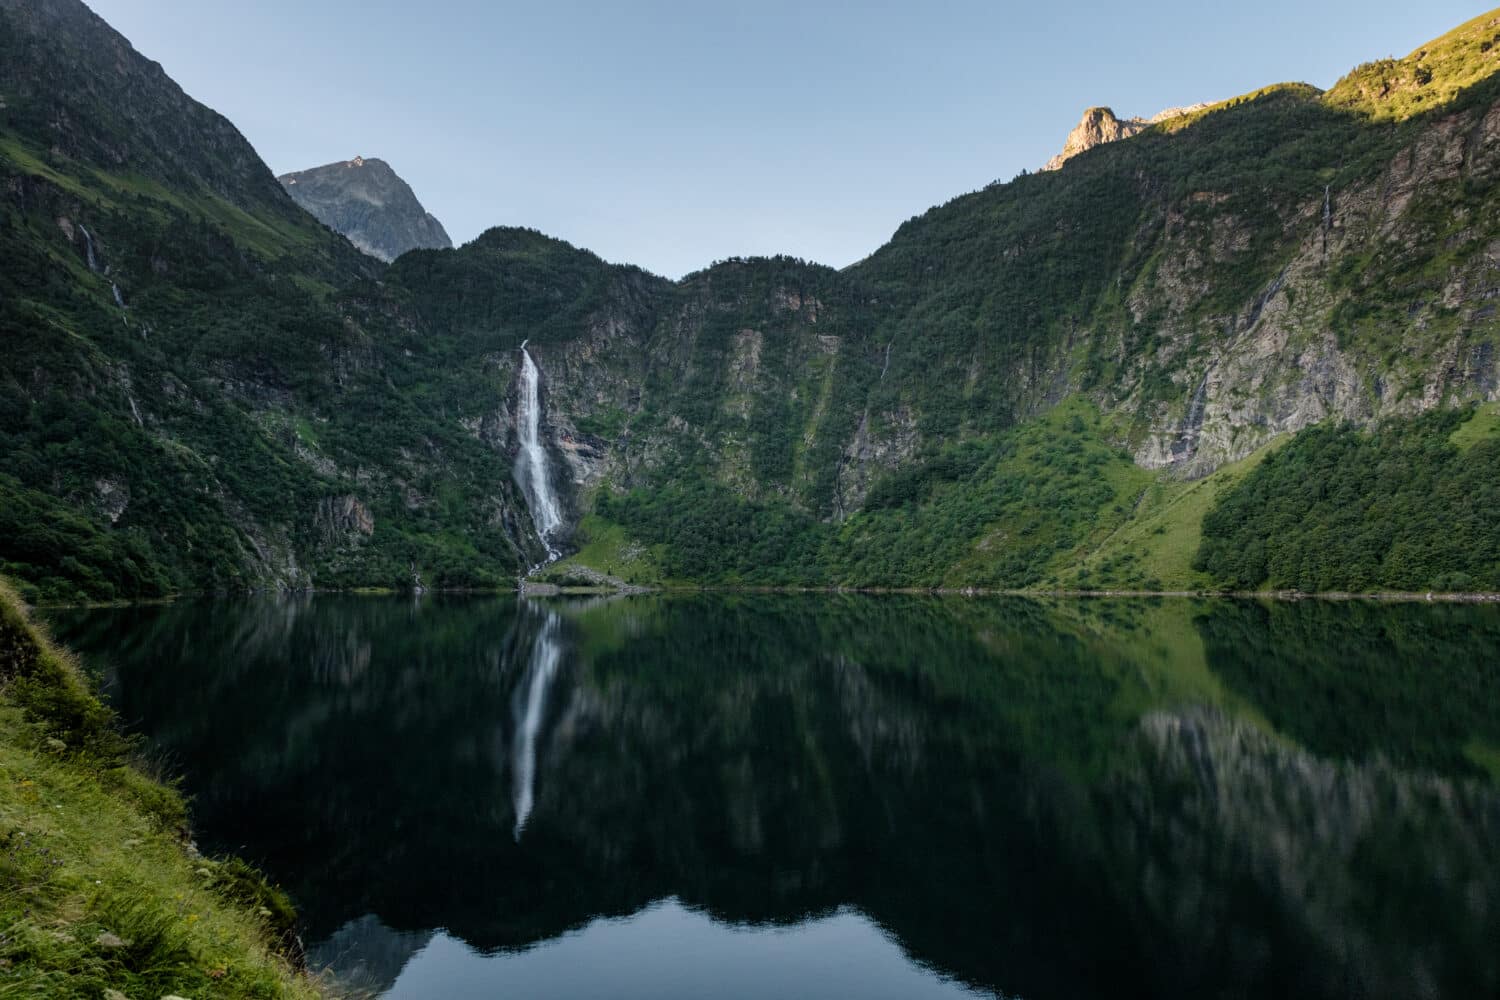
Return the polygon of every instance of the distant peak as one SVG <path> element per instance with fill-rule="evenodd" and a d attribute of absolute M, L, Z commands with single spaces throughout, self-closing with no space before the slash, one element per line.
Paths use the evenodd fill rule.
<path fill-rule="evenodd" d="M 387 262 L 414 248 L 451 248 L 452 242 L 440 223 L 422 206 L 409 186 L 383 160 L 357 155 L 351 159 L 282 175 L 279 179 L 294 201 L 329 227 L 345 235 L 359 250 Z"/>

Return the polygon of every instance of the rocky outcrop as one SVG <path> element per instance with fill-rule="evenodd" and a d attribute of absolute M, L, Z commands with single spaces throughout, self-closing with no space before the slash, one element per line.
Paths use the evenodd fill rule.
<path fill-rule="evenodd" d="M 1139 134 L 1153 125 L 1201 110 L 1210 105 L 1201 104 L 1165 109 L 1149 119 L 1137 117 L 1120 120 L 1109 107 L 1094 107 L 1086 110 L 1080 122 L 1069 135 L 1061 152 L 1053 157 L 1042 169 L 1048 171 L 1059 170 L 1066 161 L 1079 154 L 1095 147 Z"/>
<path fill-rule="evenodd" d="M 374 518 L 367 506 L 354 495 L 326 497 L 319 502 L 315 518 L 315 524 L 319 532 L 329 544 L 353 542 L 373 534 L 375 525 Z"/>
<path fill-rule="evenodd" d="M 359 157 L 281 176 L 277 178 L 294 200 L 321 222 L 347 237 L 355 246 L 365 253 L 387 262 L 414 248 L 445 249 L 454 245 L 440 222 L 422 207 L 409 185 L 383 160 Z"/>

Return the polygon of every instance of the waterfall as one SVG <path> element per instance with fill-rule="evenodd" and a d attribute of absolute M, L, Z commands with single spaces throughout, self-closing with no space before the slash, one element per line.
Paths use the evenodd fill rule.
<path fill-rule="evenodd" d="M 112 283 L 111 288 L 114 300 L 117 306 L 122 309 L 127 308 L 118 284 Z"/>
<path fill-rule="evenodd" d="M 1327 254 L 1328 238 L 1332 220 L 1331 203 L 1331 184 L 1325 186 L 1325 196 L 1322 217 L 1322 252 L 1325 258 Z"/>
<path fill-rule="evenodd" d="M 520 348 L 523 359 L 516 419 L 521 447 L 517 460 L 515 475 L 525 494 L 535 528 L 548 553 L 548 562 L 555 560 L 559 554 L 552 544 L 552 537 L 561 525 L 561 516 L 549 473 L 547 452 L 541 434 L 541 406 L 539 388 L 540 372 L 526 347 L 524 340 Z"/>
<path fill-rule="evenodd" d="M 93 239 L 87 228 L 80 223 L 78 228 L 85 240 L 87 265 L 90 271 L 97 273 L 99 268 L 97 263 Z"/>
<path fill-rule="evenodd" d="M 536 745 L 546 713 L 549 694 L 561 660 L 560 621 L 556 613 L 548 612 L 533 646 L 526 674 L 513 702 L 513 714 L 516 724 L 512 752 L 513 795 L 515 822 L 513 834 L 518 842 L 534 805 L 536 770 Z"/>

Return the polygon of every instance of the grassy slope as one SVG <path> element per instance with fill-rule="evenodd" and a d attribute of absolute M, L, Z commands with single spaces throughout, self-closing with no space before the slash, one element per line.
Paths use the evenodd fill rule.
<path fill-rule="evenodd" d="M 587 515 L 580 524 L 575 541 L 580 547 L 578 552 L 549 567 L 547 571 L 537 576 L 538 580 L 563 585 L 586 581 L 588 576 L 580 572 L 580 567 L 620 579 L 629 584 L 640 586 L 659 586 L 667 583 L 660 568 L 656 549 L 634 542 L 623 527 L 596 515 Z"/>
<path fill-rule="evenodd" d="M 1400 59 L 1383 59 L 1361 65 L 1341 79 L 1324 95 L 1328 105 L 1359 111 L 1375 119 L 1401 120 L 1453 101 L 1459 93 L 1492 75 L 1500 64 L 1500 9 L 1491 9 Z"/>
<path fill-rule="evenodd" d="M 1202 518 L 1218 499 L 1287 439 L 1281 438 L 1267 444 L 1246 458 L 1223 467 L 1202 480 L 1187 482 L 1159 475 L 1142 495 L 1133 516 L 1089 553 L 1059 575 L 1060 582 L 1082 588 L 1136 588 L 1173 591 L 1215 589 L 1215 581 L 1191 566 L 1202 539 Z"/>
<path fill-rule="evenodd" d="M 0 583 L 0 998 L 99 998 L 112 988 L 129 997 L 316 998 L 321 989 L 272 950 L 271 939 L 291 922 L 287 902 L 237 861 L 213 861 L 192 855 L 184 837 L 185 810 L 178 795 L 125 763 L 126 742 L 115 733 L 110 715 L 89 690 L 75 663 L 32 625 L 14 592 Z"/>
<path fill-rule="evenodd" d="M 1489 403 L 1477 407 L 1474 416 L 1458 427 L 1449 437 L 1450 442 L 1462 452 L 1467 452 L 1483 441 L 1500 439 L 1500 403 Z"/>

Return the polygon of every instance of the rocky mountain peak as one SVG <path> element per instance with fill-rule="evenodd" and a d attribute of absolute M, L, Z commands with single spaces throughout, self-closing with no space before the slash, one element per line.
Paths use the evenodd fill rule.
<path fill-rule="evenodd" d="M 413 249 L 451 249 L 452 243 L 442 224 L 423 207 L 408 184 L 383 160 L 357 155 L 351 159 L 283 175 L 278 180 L 296 202 L 322 222 L 347 237 L 361 251 L 388 262 Z"/>
<path fill-rule="evenodd" d="M 1050 171 L 1059 169 L 1068 159 L 1097 146 L 1133 136 L 1156 124 L 1204 109 L 1210 105 L 1200 103 L 1186 106 L 1166 109 L 1148 119 L 1139 117 L 1121 119 L 1108 107 L 1091 107 L 1085 111 L 1080 122 L 1069 135 L 1061 152 L 1054 156 L 1042 169 Z"/>

